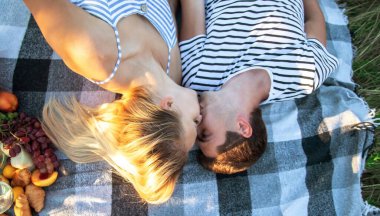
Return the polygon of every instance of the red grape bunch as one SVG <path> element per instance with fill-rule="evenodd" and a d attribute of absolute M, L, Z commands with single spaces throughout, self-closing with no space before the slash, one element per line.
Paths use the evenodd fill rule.
<path fill-rule="evenodd" d="M 3 144 L 3 148 L 9 151 L 10 158 L 15 157 L 20 153 L 22 148 L 31 155 L 34 165 L 39 169 L 41 174 L 40 178 L 47 177 L 52 173 L 59 168 L 59 162 L 57 157 L 54 152 L 53 146 L 50 140 L 46 135 L 41 126 L 41 124 L 37 118 L 27 116 L 25 113 L 10 113 L 6 114 L 0 113 L 0 140 Z"/>

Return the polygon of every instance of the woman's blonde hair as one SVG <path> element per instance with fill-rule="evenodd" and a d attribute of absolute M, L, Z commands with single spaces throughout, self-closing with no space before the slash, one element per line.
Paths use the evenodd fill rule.
<path fill-rule="evenodd" d="M 162 203 L 168 200 L 172 194 L 177 180 L 187 159 L 187 152 L 184 145 L 179 142 L 182 132 L 182 126 L 177 115 L 174 111 L 166 110 L 155 104 L 149 91 L 141 87 L 133 90 L 127 95 L 111 103 L 104 104 L 97 108 L 92 108 L 81 105 L 74 97 L 59 101 L 55 99 L 48 102 L 43 109 L 43 127 L 46 133 L 53 143 L 72 160 L 79 163 L 85 163 L 98 161 L 104 159 L 124 178 L 131 182 L 138 193 L 145 201 L 154 204 Z"/>

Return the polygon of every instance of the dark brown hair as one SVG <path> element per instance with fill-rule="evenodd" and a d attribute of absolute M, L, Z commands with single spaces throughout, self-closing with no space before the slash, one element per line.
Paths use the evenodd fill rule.
<path fill-rule="evenodd" d="M 236 132 L 226 131 L 226 140 L 224 144 L 218 147 L 218 156 L 215 158 L 209 158 L 201 153 L 198 156 L 198 160 L 203 167 L 207 169 L 216 173 L 228 174 L 232 174 L 243 171 L 247 169 L 261 157 L 265 150 L 267 143 L 267 134 L 265 125 L 262 119 L 261 109 L 257 108 L 251 114 L 250 123 L 253 131 L 253 135 L 249 138 L 245 138 Z"/>

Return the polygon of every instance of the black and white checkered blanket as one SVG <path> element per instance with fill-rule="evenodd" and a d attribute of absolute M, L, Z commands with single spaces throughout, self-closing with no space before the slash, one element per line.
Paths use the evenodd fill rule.
<path fill-rule="evenodd" d="M 105 162 L 89 164 L 75 164 L 59 153 L 63 165 L 68 171 L 68 175 L 59 177 L 55 184 L 47 188 L 47 197 L 44 208 L 40 215 L 180 215 L 354 215 L 366 215 L 373 211 L 362 199 L 360 185 L 360 176 L 363 169 L 366 152 L 373 142 L 373 134 L 370 130 L 357 126 L 361 123 L 371 121 L 373 117 L 365 102 L 353 92 L 355 86 L 351 79 L 352 71 L 352 46 L 346 18 L 343 12 L 333 0 L 319 0 L 325 15 L 328 29 L 328 50 L 340 60 L 340 66 L 319 90 L 306 98 L 263 106 L 263 116 L 267 127 L 269 144 L 263 157 L 247 171 L 236 175 L 220 175 L 209 172 L 200 167 L 195 160 L 198 149 L 193 149 L 190 153 L 190 158 L 177 185 L 174 195 L 167 203 L 160 205 L 150 205 L 142 203 L 130 184 L 119 178 Z M 31 115 L 40 116 L 42 108 L 46 100 L 57 93 L 76 95 L 83 104 L 96 105 L 114 100 L 115 94 L 102 89 L 70 71 L 46 43 L 33 19 L 21 0 L 0 0 L 0 86 L 12 91 L 19 97 L 20 109 Z"/>

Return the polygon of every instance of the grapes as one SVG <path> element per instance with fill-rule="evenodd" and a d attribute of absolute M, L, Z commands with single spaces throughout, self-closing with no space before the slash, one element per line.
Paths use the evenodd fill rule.
<path fill-rule="evenodd" d="M 34 124 L 34 128 L 41 128 L 41 124 L 39 122 L 35 122 Z"/>
<path fill-rule="evenodd" d="M 39 143 L 37 141 L 33 141 L 32 144 L 32 150 L 35 151 L 39 149 Z"/>
<path fill-rule="evenodd" d="M 27 134 L 28 133 L 31 133 L 33 131 L 33 127 L 32 126 L 28 126 L 26 129 Z"/>
<path fill-rule="evenodd" d="M 39 160 L 36 164 L 37 168 L 40 169 L 45 168 L 45 163 L 43 162 L 39 162 Z"/>
<path fill-rule="evenodd" d="M 45 149 L 44 155 L 46 156 L 44 157 L 49 157 L 54 154 L 54 153 L 53 149 L 49 148 Z"/>
<path fill-rule="evenodd" d="M 45 161 L 45 157 L 43 155 L 39 155 L 37 159 L 39 162 L 44 162 Z"/>
<path fill-rule="evenodd" d="M 35 135 L 39 130 L 40 129 L 36 129 L 36 128 L 32 130 L 31 134 L 35 136 Z"/>
<path fill-rule="evenodd" d="M 41 129 L 39 130 L 35 133 L 36 138 L 37 137 L 41 137 L 46 135 L 45 134 L 43 130 Z"/>
<path fill-rule="evenodd" d="M 6 145 L 10 145 L 16 140 L 12 137 L 8 137 L 5 141 L 4 139 L 4 144 Z"/>
<path fill-rule="evenodd" d="M 41 149 L 44 150 L 48 147 L 48 143 L 45 142 L 41 144 Z"/>
<path fill-rule="evenodd" d="M 59 168 L 59 163 L 60 162 L 56 161 L 54 163 L 53 161 L 54 168 L 57 169 Z"/>
<path fill-rule="evenodd" d="M 30 139 L 29 137 L 22 137 L 20 138 L 21 142 L 25 143 L 29 143 Z"/>
<path fill-rule="evenodd" d="M 14 145 L 13 148 L 16 154 L 16 155 L 20 153 L 21 151 L 21 147 L 18 145 Z"/>
<path fill-rule="evenodd" d="M 38 136 L 37 141 L 42 144 L 46 142 L 47 140 L 47 138 L 45 137 L 39 137 Z"/>
<path fill-rule="evenodd" d="M 25 143 L 24 146 L 26 151 L 31 154 L 32 153 L 32 149 L 29 143 Z"/>
<path fill-rule="evenodd" d="M 54 165 L 50 162 L 46 162 L 47 173 L 48 172 L 50 174 L 54 172 Z"/>
<path fill-rule="evenodd" d="M 20 130 L 16 132 L 15 135 L 15 136 L 20 137 L 26 136 L 25 135 L 26 133 L 22 131 L 21 132 Z"/>
<path fill-rule="evenodd" d="M 39 158 L 40 152 L 38 151 L 33 150 L 33 158 L 37 160 L 38 156 Z M 35 162 L 35 164 L 36 164 L 36 163 Z"/>
<path fill-rule="evenodd" d="M 29 136 L 30 140 L 34 140 L 32 141 L 36 140 L 36 138 L 33 134 L 28 134 L 28 138 Z"/>
<path fill-rule="evenodd" d="M 16 157 L 17 155 L 14 149 L 15 148 L 11 148 L 9 152 L 10 157 Z"/>
<path fill-rule="evenodd" d="M 34 117 L 28 116 L 24 113 L 10 113 L 4 114 L 0 112 L 0 141 L 4 144 L 4 148 L 9 150 L 10 157 L 16 157 L 23 149 L 32 156 L 32 160 L 37 169 L 39 169 L 41 174 L 41 179 L 46 178 L 53 172 L 59 169 L 60 164 L 57 157 L 54 152 L 50 139 L 46 135 L 42 128 L 42 126 L 38 119 Z"/>
<path fill-rule="evenodd" d="M 25 134 L 27 132 L 25 128 L 22 127 L 18 129 L 18 132 Z"/>
<path fill-rule="evenodd" d="M 19 116 L 20 120 L 23 120 L 26 116 L 26 114 L 24 113 L 20 113 Z"/>
<path fill-rule="evenodd" d="M 53 162 L 58 161 L 57 156 L 53 154 L 50 158 L 51 161 Z"/>

